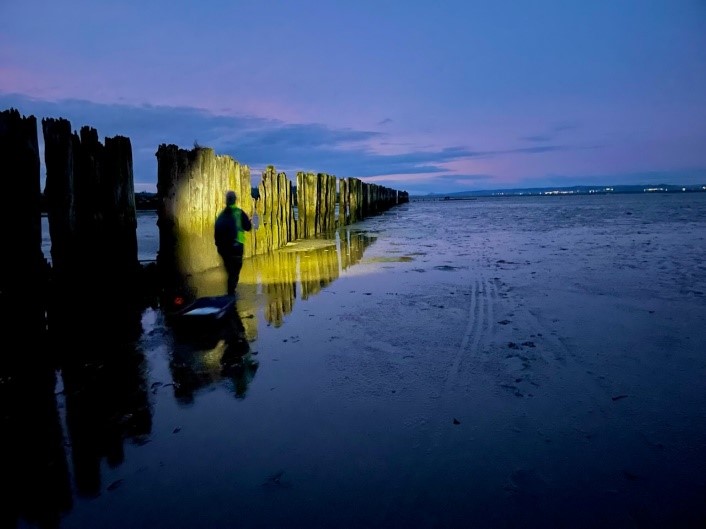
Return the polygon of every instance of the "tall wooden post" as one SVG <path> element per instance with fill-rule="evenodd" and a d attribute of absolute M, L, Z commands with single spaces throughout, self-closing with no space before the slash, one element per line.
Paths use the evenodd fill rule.
<path fill-rule="evenodd" d="M 298 227 L 298 238 L 305 238 L 314 237 L 317 232 L 316 228 L 317 222 L 317 197 L 318 193 L 317 176 L 313 173 L 297 172 L 297 197 Z"/>
<path fill-rule="evenodd" d="M 162 144 L 156 154 L 158 161 L 158 191 L 160 206 L 158 213 L 158 223 L 160 234 L 158 265 L 166 277 L 174 276 L 178 279 L 222 265 L 214 244 L 213 231 L 216 217 L 225 206 L 225 194 L 227 190 L 235 190 L 237 197 L 236 205 L 250 215 L 254 210 L 249 168 L 228 156 L 217 156 L 213 149 L 200 147 L 188 151 L 173 145 Z M 245 257 L 255 254 L 255 241 L 250 237 L 246 237 Z"/>
<path fill-rule="evenodd" d="M 41 209 L 40 164 L 37 131 L 37 122 L 34 116 L 23 117 L 15 108 L 0 113 L 0 159 L 2 163 L 2 176 L 3 196 L 15 205 L 4 204 L 0 211 L 0 236 L 5 250 L 0 261 L 0 318 L 8 331 L 23 330 L 32 338 L 45 329 L 44 313 L 46 300 L 44 295 L 48 276 L 48 267 L 41 250 Z"/>
<path fill-rule="evenodd" d="M 78 260 L 77 249 L 76 216 L 74 186 L 74 168 L 78 139 L 72 134 L 70 122 L 64 119 L 44 118 L 42 122 L 43 134 L 45 142 L 44 156 L 45 154 L 46 178 L 45 194 L 47 206 L 51 242 L 51 254 L 53 274 L 59 280 L 64 277 L 75 267 Z"/>
<path fill-rule="evenodd" d="M 258 187 L 260 198 L 256 207 L 260 220 L 260 227 L 253 235 L 257 245 L 256 254 L 270 252 L 285 245 L 295 238 L 296 231 L 294 226 L 293 207 L 293 199 L 291 184 L 284 173 L 276 173 L 274 166 L 269 166 L 262 174 L 262 180 Z"/>
<path fill-rule="evenodd" d="M 139 311 L 139 264 L 137 254 L 137 229 L 130 139 L 123 137 L 106 138 L 106 145 L 100 143 L 96 129 L 86 126 L 81 128 L 80 134 L 72 133 L 70 123 L 63 119 L 43 119 L 42 124 L 45 142 L 45 159 L 47 170 L 47 196 L 53 265 L 51 302 L 48 310 L 50 329 L 71 338 L 80 324 L 98 330 L 118 332 L 128 340 L 140 332 Z M 79 310 L 83 317 L 75 318 Z"/>

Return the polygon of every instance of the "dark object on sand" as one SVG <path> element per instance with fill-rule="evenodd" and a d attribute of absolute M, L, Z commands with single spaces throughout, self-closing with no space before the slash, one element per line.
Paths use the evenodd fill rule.
<path fill-rule="evenodd" d="M 212 327 L 217 326 L 221 323 L 226 315 L 234 310 L 235 306 L 235 296 L 229 296 L 211 296 L 198 298 L 184 307 L 173 312 L 169 316 L 170 322 L 174 328 L 183 331 L 205 330 Z"/>

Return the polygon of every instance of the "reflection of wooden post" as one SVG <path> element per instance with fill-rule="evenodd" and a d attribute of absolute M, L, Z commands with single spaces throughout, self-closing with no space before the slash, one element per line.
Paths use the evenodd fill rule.
<path fill-rule="evenodd" d="M 338 254 L 333 246 L 328 250 L 323 248 L 314 252 L 310 252 L 306 259 L 299 259 L 299 268 L 301 284 L 301 298 L 305 300 L 321 291 L 326 286 L 339 277 L 339 259 Z"/>
<path fill-rule="evenodd" d="M 34 116 L 24 117 L 15 109 L 0 112 L 0 158 L 4 167 L 3 194 L 6 202 L 0 209 L 0 234 L 4 250 L 0 263 L 0 315 L 4 328 L 10 330 L 22 328 L 32 336 L 44 328 L 44 293 L 48 272 L 42 251 L 40 165 L 36 120 Z M 12 322 L 28 324 L 20 328 Z M 10 201 L 17 206 L 11 207 Z"/>

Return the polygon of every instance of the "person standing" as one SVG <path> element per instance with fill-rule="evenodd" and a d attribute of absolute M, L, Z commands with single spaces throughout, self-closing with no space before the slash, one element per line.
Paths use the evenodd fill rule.
<path fill-rule="evenodd" d="M 229 190 L 226 194 L 226 205 L 216 219 L 214 230 L 214 238 L 216 247 L 227 273 L 227 294 L 233 296 L 236 290 L 243 261 L 245 237 L 245 232 L 250 231 L 253 226 L 248 215 L 235 205 L 237 197 L 235 191 Z"/>

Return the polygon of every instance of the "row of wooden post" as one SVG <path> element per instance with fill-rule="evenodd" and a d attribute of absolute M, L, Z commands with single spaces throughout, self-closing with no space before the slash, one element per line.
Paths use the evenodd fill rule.
<path fill-rule="evenodd" d="M 70 329 L 78 325 L 69 306 L 88 307 L 100 303 L 103 315 L 108 307 L 121 311 L 137 302 L 144 277 L 137 253 L 137 229 L 131 139 L 121 136 L 106 138 L 102 145 L 95 129 L 85 126 L 75 133 L 67 119 L 42 119 L 47 184 L 43 194 L 40 185 L 40 153 L 35 116 L 22 116 L 16 108 L 0 112 L 0 153 L 6 204 L 0 211 L 0 234 L 6 249 L 0 263 L 0 319 L 9 325 L 15 320 L 35 322 L 37 330 L 46 327 L 46 318 Z M 176 145 L 162 145 L 157 149 L 158 172 L 157 177 L 159 242 L 158 269 L 184 276 L 221 265 L 213 243 L 213 228 L 216 216 L 225 205 L 225 191 L 236 190 L 239 207 L 259 220 L 259 229 L 252 231 L 246 242 L 246 257 L 271 252 L 297 239 L 318 237 L 409 200 L 407 193 L 363 182 L 355 178 L 340 178 L 324 173 L 298 172 L 295 187 L 286 175 L 269 165 L 256 188 L 252 186 L 249 167 L 228 156 L 218 155 L 210 148 L 179 149 Z M 42 252 L 41 216 L 42 199 L 47 210 L 51 241 L 51 265 Z"/>
<path fill-rule="evenodd" d="M 185 275 L 198 273 L 220 265 L 220 261 L 213 243 L 213 230 L 215 219 L 225 205 L 225 191 L 236 190 L 238 207 L 259 220 L 259 227 L 246 238 L 245 257 L 271 252 L 297 239 L 308 239 L 332 234 L 338 228 L 358 221 L 409 200 L 408 194 L 374 184 L 365 183 L 355 178 L 340 178 L 324 173 L 297 172 L 295 187 L 285 174 L 270 166 L 264 171 L 254 199 L 249 168 L 228 156 L 216 154 L 212 148 L 199 147 L 189 150 L 162 144 L 157 151 L 158 169 L 158 192 L 162 206 L 159 212 L 160 244 L 158 259 L 163 268 L 174 265 Z"/>

